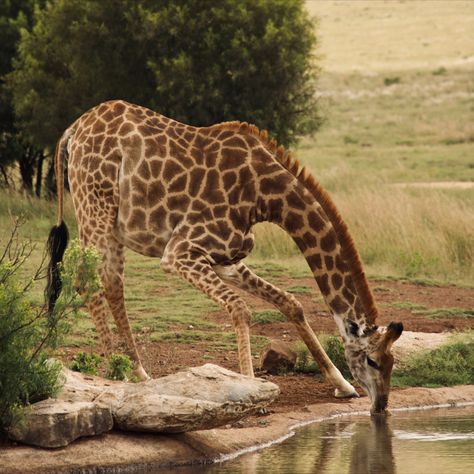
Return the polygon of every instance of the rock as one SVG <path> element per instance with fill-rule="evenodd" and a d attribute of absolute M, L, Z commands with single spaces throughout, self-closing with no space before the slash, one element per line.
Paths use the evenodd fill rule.
<path fill-rule="evenodd" d="M 293 370 L 295 366 L 297 358 L 297 354 L 286 343 L 279 341 L 272 341 L 264 350 L 261 356 L 261 369 L 266 371 L 271 374 L 278 374 L 284 372 Z"/>
<path fill-rule="evenodd" d="M 9 437 L 17 441 L 37 446 L 51 448 L 63 447 L 80 437 L 97 435 L 111 430 L 113 426 L 112 412 L 106 407 L 102 407 L 92 402 L 84 402 L 80 401 L 72 402 L 54 399 L 48 399 L 31 405 L 28 409 L 25 420 L 11 428 L 8 433 Z"/>
<path fill-rule="evenodd" d="M 265 380 L 246 377 L 212 364 L 207 364 L 201 367 L 193 368 L 161 378 L 137 384 L 126 384 L 120 387 L 111 387 L 98 397 L 95 402 L 112 410 L 116 426 L 123 430 L 163 432 L 173 433 L 213 428 L 239 419 L 264 407 L 273 401 L 279 395 L 279 388 L 274 384 Z"/>
<path fill-rule="evenodd" d="M 112 382 L 99 377 L 89 376 L 63 369 L 65 384 L 58 398 L 45 400 L 31 405 L 24 424 L 13 427 L 9 433 L 11 439 L 42 447 L 62 447 L 80 437 L 101 434 L 115 427 L 126 431 L 167 432 L 172 433 L 208 429 L 240 420 L 243 416 L 259 410 L 273 401 L 279 395 L 279 387 L 265 380 L 246 377 L 212 364 L 207 364 L 201 367 L 193 368 L 154 380 L 138 383 Z"/>

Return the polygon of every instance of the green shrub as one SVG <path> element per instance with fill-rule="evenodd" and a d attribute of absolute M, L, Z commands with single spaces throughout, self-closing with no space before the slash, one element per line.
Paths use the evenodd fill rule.
<path fill-rule="evenodd" d="M 421 386 L 430 387 L 449 386 L 463 384 L 474 384 L 474 341 L 471 336 L 469 340 L 460 340 L 447 344 L 429 352 L 418 354 L 403 363 L 401 367 L 394 370 L 392 378 L 392 385 L 397 386 Z"/>
<path fill-rule="evenodd" d="M 33 248 L 28 242 L 21 242 L 18 238 L 19 225 L 17 221 L 0 257 L 0 430 L 4 431 L 21 417 L 23 406 L 54 395 L 61 386 L 61 364 L 48 359 L 54 355 L 54 351 L 68 327 L 67 316 L 75 311 L 78 305 L 77 296 L 69 285 L 74 279 L 75 269 L 70 266 L 71 261 L 65 261 L 63 272 L 66 282 L 60 302 L 52 314 L 47 314 L 45 306 L 39 307 L 32 302 L 32 287 L 42 279 L 43 268 L 38 269 L 32 277 L 28 279 L 21 277 Z M 92 277 L 86 272 L 79 277 L 78 284 L 87 287 L 86 281 Z M 86 257 L 88 271 L 93 267 Z"/>
<path fill-rule="evenodd" d="M 70 366 L 71 370 L 91 375 L 97 375 L 99 367 L 102 361 L 102 357 L 95 353 L 80 352 L 75 355 L 74 360 Z"/>
<path fill-rule="evenodd" d="M 127 355 L 117 354 L 113 354 L 109 357 L 108 364 L 107 377 L 113 380 L 129 380 L 130 376 L 133 366 L 131 360 Z"/>
<path fill-rule="evenodd" d="M 386 86 L 390 86 L 395 84 L 399 84 L 401 81 L 400 77 L 396 76 L 397 77 L 388 77 L 384 78 L 384 85 Z"/>
<path fill-rule="evenodd" d="M 325 351 L 334 364 L 341 372 L 345 378 L 352 378 L 350 370 L 345 359 L 344 346 L 339 336 L 320 334 L 318 338 Z M 299 342 L 295 345 L 294 349 L 297 354 L 297 360 L 295 368 L 296 372 L 311 373 L 321 373 L 320 370 L 306 346 L 303 342 Z"/>
<path fill-rule="evenodd" d="M 432 72 L 432 74 L 436 76 L 439 75 L 445 75 L 447 73 L 447 69 L 445 67 L 441 66 Z"/>

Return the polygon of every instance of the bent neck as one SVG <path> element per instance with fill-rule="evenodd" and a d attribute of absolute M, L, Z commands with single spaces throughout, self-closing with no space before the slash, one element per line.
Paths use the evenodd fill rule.
<path fill-rule="evenodd" d="M 368 292 L 372 298 L 367 282 L 363 292 L 359 291 L 360 283 L 356 279 L 366 279 L 363 272 L 359 267 L 356 273 L 351 266 L 351 261 L 346 250 L 341 244 L 341 240 L 337 232 L 338 223 L 333 222 L 323 208 L 316 199 L 302 184 L 295 180 L 292 184 L 291 201 L 287 198 L 277 217 L 274 212 L 271 219 L 289 233 L 303 254 L 313 274 L 324 299 L 335 319 L 342 336 L 346 338 L 349 333 L 361 335 L 365 332 L 371 331 L 375 326 L 376 310 L 373 306 L 373 299 L 367 302 L 364 298 Z"/>

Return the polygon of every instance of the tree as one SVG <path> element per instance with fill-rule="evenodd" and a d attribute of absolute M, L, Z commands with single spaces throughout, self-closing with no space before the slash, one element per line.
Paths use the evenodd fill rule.
<path fill-rule="evenodd" d="M 315 131 L 320 123 L 315 96 L 315 80 L 318 72 L 312 56 L 316 41 L 312 24 L 305 11 L 303 0 L 164 0 L 57 0 L 36 11 L 34 28 L 30 31 L 23 29 L 14 70 L 8 80 L 17 116 L 25 133 L 39 146 L 51 149 L 64 129 L 84 111 L 104 100 L 120 98 L 147 106 L 161 113 L 185 122 L 202 126 L 226 120 L 245 120 L 267 129 L 284 144 L 292 142 L 297 135 Z"/>
<path fill-rule="evenodd" d="M 0 43 L 2 47 L 0 51 L 0 176 L 7 187 L 10 183 L 8 169 L 18 161 L 23 189 L 31 193 L 33 192 L 33 177 L 36 170 L 36 177 L 35 192 L 39 196 L 41 192 L 42 172 L 42 167 L 45 156 L 42 150 L 32 145 L 15 125 L 11 93 L 4 85 L 6 75 L 12 71 L 12 60 L 16 52 L 17 45 L 20 39 L 20 28 L 31 28 L 35 5 L 40 5 L 45 2 L 38 0 L 6 0 L 0 4 Z"/>

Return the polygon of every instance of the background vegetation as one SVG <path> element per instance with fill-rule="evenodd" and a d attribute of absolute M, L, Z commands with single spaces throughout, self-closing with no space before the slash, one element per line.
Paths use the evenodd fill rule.
<path fill-rule="evenodd" d="M 181 121 L 202 126 L 227 120 L 247 120 L 267 129 L 283 143 L 291 143 L 297 135 L 315 131 L 320 123 L 315 93 L 315 81 L 318 71 L 312 58 L 317 39 L 302 0 L 178 0 L 157 2 L 145 0 L 75 0 L 35 1 L 9 0 L 0 10 L 0 38 L 4 38 L 7 46 L 0 57 L 2 106 L 9 113 L 5 131 L 9 136 L 20 137 L 38 151 L 49 154 L 64 129 L 88 109 L 103 101 L 120 98 L 146 106 Z M 6 141 L 0 159 L 5 181 L 12 155 L 19 154 L 17 138 L 15 144 Z M 24 187 L 31 191 L 31 184 L 23 182 Z M 37 159 L 29 164 L 33 170 Z"/>

